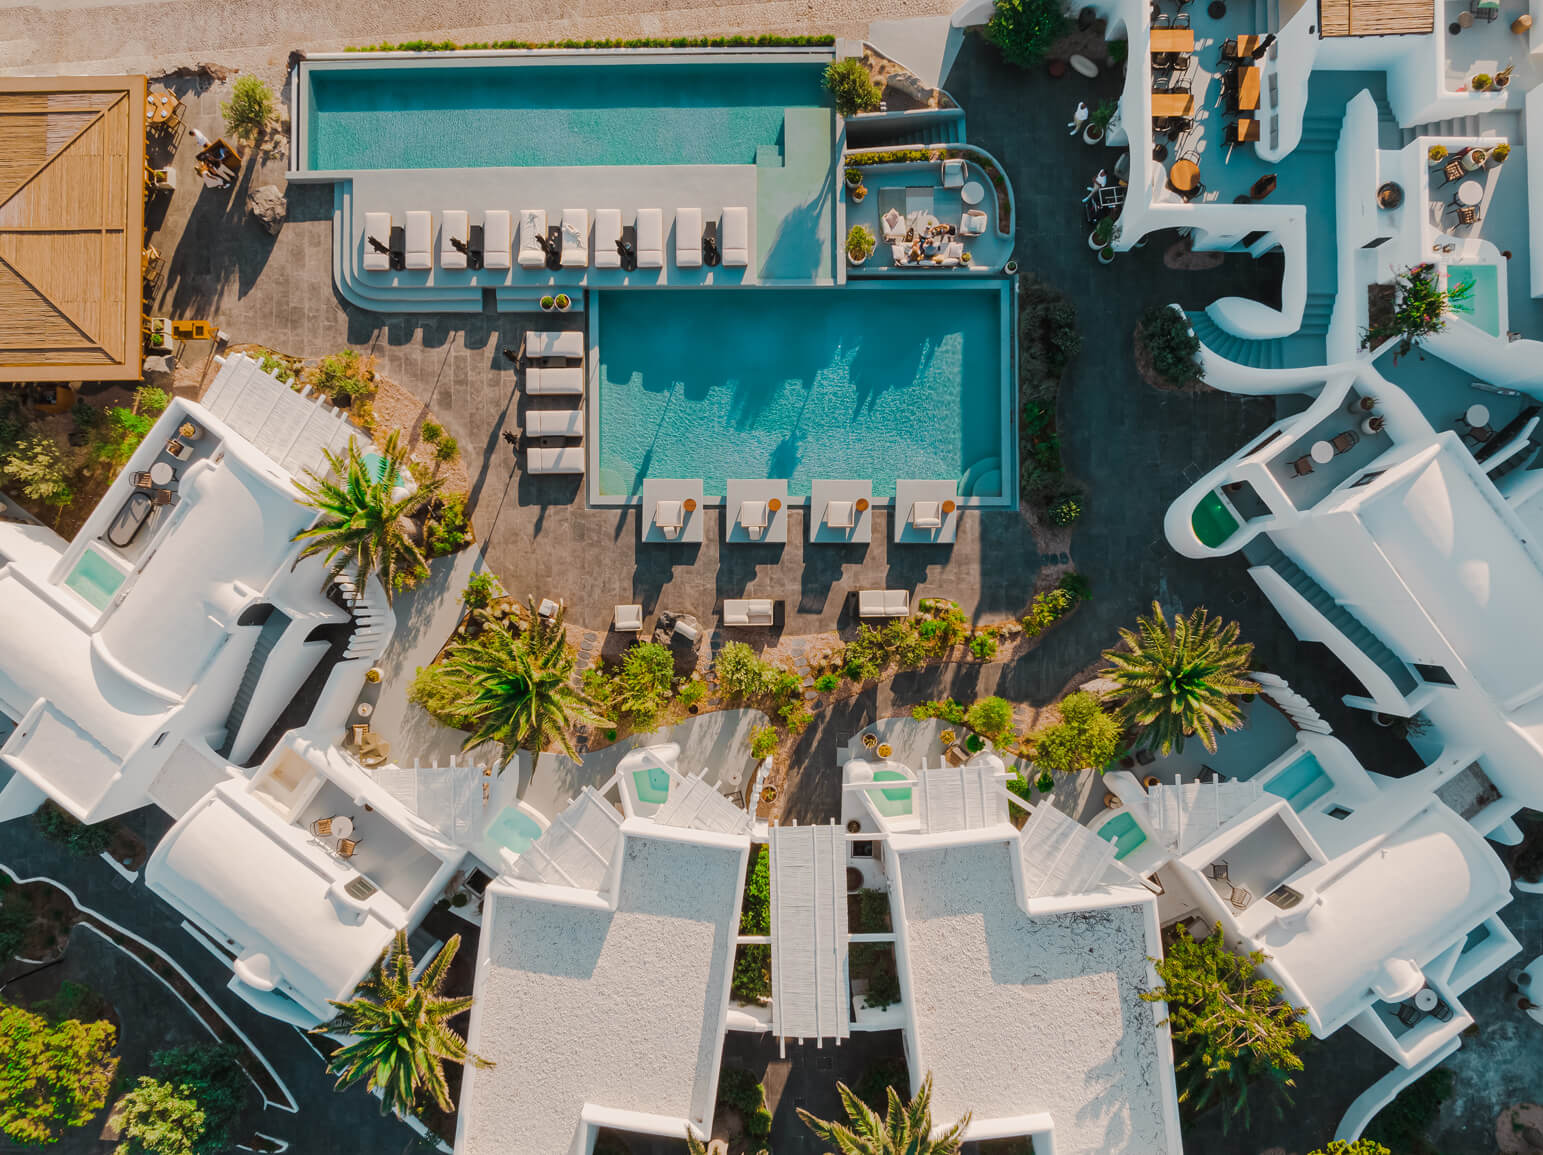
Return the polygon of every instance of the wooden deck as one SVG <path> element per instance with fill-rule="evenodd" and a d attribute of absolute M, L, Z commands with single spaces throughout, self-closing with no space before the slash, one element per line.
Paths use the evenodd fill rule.
<path fill-rule="evenodd" d="M 141 255 L 143 247 L 146 79 L 142 77 L 0 79 L 0 381 L 133 380 L 140 379 Z"/>
<path fill-rule="evenodd" d="M 1434 30 L 1435 6 L 1428 0 L 1423 4 L 1402 0 L 1320 0 L 1320 37 L 1414 34 L 1429 34 Z"/>

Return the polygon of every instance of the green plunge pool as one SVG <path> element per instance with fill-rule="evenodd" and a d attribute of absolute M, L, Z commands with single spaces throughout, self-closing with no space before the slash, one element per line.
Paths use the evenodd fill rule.
<path fill-rule="evenodd" d="M 77 593 L 98 610 L 105 610 L 125 579 L 125 574 L 94 549 L 87 547 L 64 581 L 65 585 Z"/>
<path fill-rule="evenodd" d="M 1240 523 L 1226 502 L 1214 490 L 1207 493 L 1196 506 L 1192 514 L 1192 526 L 1199 540 L 1208 547 L 1215 548 L 1223 544 L 1236 530 Z"/>
<path fill-rule="evenodd" d="M 633 779 L 636 796 L 640 802 L 648 804 L 663 804 L 668 798 L 670 781 L 668 772 L 659 766 L 633 771 Z"/>

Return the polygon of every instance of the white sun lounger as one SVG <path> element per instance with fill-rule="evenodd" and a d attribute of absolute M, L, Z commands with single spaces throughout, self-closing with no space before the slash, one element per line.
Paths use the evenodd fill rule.
<path fill-rule="evenodd" d="M 939 530 L 943 525 L 943 515 L 940 501 L 917 501 L 913 503 L 910 521 L 917 529 Z"/>
<path fill-rule="evenodd" d="M 520 212 L 520 228 L 518 262 L 522 268 L 543 268 L 546 260 L 545 252 L 536 241 L 538 237 L 544 238 L 547 228 L 545 211 L 540 209 L 525 209 Z"/>
<path fill-rule="evenodd" d="M 561 235 L 562 239 L 561 262 L 562 267 L 584 267 L 588 266 L 589 248 L 589 218 L 587 209 L 565 209 L 562 214 Z"/>
<path fill-rule="evenodd" d="M 908 617 L 910 613 L 909 592 L 903 589 L 888 589 L 884 590 L 860 590 L 858 594 L 858 617 L 863 618 L 877 618 Z"/>
<path fill-rule="evenodd" d="M 527 412 L 525 420 L 525 434 L 530 437 L 548 437 L 581 438 L 583 431 L 583 412 L 581 408 L 557 410 L 532 410 Z"/>
<path fill-rule="evenodd" d="M 456 248 L 452 241 L 459 241 L 463 247 L 469 246 L 469 236 L 468 213 L 463 210 L 444 210 L 441 215 L 439 264 L 442 269 L 453 270 L 465 269 L 469 263 L 466 253 Z"/>
<path fill-rule="evenodd" d="M 734 206 L 723 209 L 720 243 L 721 262 L 725 266 L 742 267 L 748 265 L 748 218 L 747 209 L 742 206 Z"/>
<path fill-rule="evenodd" d="M 367 271 L 386 271 L 390 269 L 391 215 L 380 211 L 365 214 L 365 235 L 362 268 Z M 388 251 L 379 251 L 370 242 L 371 238 L 377 240 Z"/>
<path fill-rule="evenodd" d="M 405 214 L 405 254 L 404 267 L 409 270 L 426 270 L 432 268 L 432 223 L 431 214 L 426 211 L 410 211 Z"/>
<path fill-rule="evenodd" d="M 618 245 L 622 236 L 622 224 L 620 211 L 615 209 L 598 209 L 595 213 L 595 228 L 594 239 L 595 247 L 594 264 L 596 268 L 620 268 L 622 261 Z"/>
<path fill-rule="evenodd" d="M 527 472 L 534 474 L 582 474 L 584 470 L 584 450 L 580 444 L 556 447 L 538 446 L 527 449 Z"/>
<path fill-rule="evenodd" d="M 579 367 L 546 367 L 532 366 L 526 370 L 526 392 L 531 395 L 581 395 L 583 391 L 583 369 Z"/>
<path fill-rule="evenodd" d="M 637 243 L 637 267 L 642 268 L 660 268 L 663 264 L 663 231 L 661 210 L 655 208 L 638 209 L 636 221 Z"/>
<path fill-rule="evenodd" d="M 525 354 L 528 359 L 553 358 L 582 358 L 584 354 L 584 334 L 578 330 L 558 331 L 531 331 L 526 334 L 525 345 Z"/>
<path fill-rule="evenodd" d="M 769 524 L 770 516 L 767 502 L 763 500 L 748 500 L 741 503 L 738 518 L 739 523 L 749 537 L 757 540 L 763 537 Z"/>
<path fill-rule="evenodd" d="M 745 627 L 772 626 L 775 621 L 775 604 L 772 599 L 751 598 L 747 599 L 726 599 L 723 608 L 723 624 L 727 627 Z"/>
<path fill-rule="evenodd" d="M 676 210 L 676 239 L 675 262 L 678 267 L 687 268 L 700 267 L 702 263 L 702 214 L 699 208 L 689 207 Z"/>
<path fill-rule="evenodd" d="M 511 246 L 512 241 L 510 213 L 506 210 L 489 210 L 484 213 L 483 236 L 483 268 L 491 270 L 506 270 L 510 268 Z"/>
<path fill-rule="evenodd" d="M 659 500 L 655 507 L 654 522 L 666 538 L 673 539 L 679 535 L 684 523 L 683 501 L 673 499 Z"/>

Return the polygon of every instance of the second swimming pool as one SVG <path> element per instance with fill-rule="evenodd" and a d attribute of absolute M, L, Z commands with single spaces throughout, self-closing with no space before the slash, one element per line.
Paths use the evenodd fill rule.
<path fill-rule="evenodd" d="M 1010 294 L 1002 281 L 973 286 L 856 285 L 809 289 L 633 290 L 595 293 L 591 337 L 600 351 L 597 389 L 599 494 L 603 497 L 635 498 L 646 478 L 701 479 L 708 495 L 722 496 L 729 478 L 786 478 L 791 496 L 808 496 L 812 479 L 870 478 L 876 499 L 893 498 L 896 479 L 959 479 L 961 496 L 1002 504 L 1015 492 L 1006 402 Z"/>
<path fill-rule="evenodd" d="M 1448 290 L 1465 285 L 1472 286 L 1467 300 L 1453 306 L 1453 311 L 1459 316 L 1492 336 L 1499 337 L 1501 333 L 1499 269 L 1493 264 L 1457 264 L 1448 266 Z"/>

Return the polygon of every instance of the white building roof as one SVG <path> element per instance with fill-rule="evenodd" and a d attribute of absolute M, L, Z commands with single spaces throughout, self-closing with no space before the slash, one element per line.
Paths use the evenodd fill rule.
<path fill-rule="evenodd" d="M 1162 784 L 1148 788 L 1144 802 L 1149 831 L 1165 845 L 1182 854 L 1199 845 L 1235 817 L 1254 805 L 1264 795 L 1263 784 L 1257 781 L 1218 781 L 1175 784 Z"/>
<path fill-rule="evenodd" d="M 1507 872 L 1476 831 L 1434 798 L 1409 821 L 1383 837 L 1372 839 L 1292 885 L 1322 897 L 1303 919 L 1277 919 L 1261 936 L 1260 946 L 1270 958 L 1267 968 L 1277 976 L 1292 1002 L 1306 1006 L 1315 1033 L 1331 1031 L 1375 997 L 1371 986 L 1387 961 L 1407 958 L 1422 967 L 1508 899 L 1511 884 Z"/>
<path fill-rule="evenodd" d="M 1001 758 L 987 753 L 957 767 L 942 765 L 935 768 L 923 768 L 913 797 L 922 833 L 976 829 L 1008 822 L 1008 802 L 1003 788 L 996 776 L 1005 772 Z"/>
<path fill-rule="evenodd" d="M 911 849 L 890 844 L 903 902 L 897 927 L 913 1033 L 909 1061 L 914 1087 L 928 1070 L 934 1077 L 933 1121 L 946 1125 L 971 1110 L 973 1128 L 989 1128 L 990 1122 L 1044 1113 L 1052 1117 L 1056 1155 L 1177 1155 L 1180 1147 L 1167 1032 L 1157 1026 L 1161 1008 L 1141 1001 L 1138 994 L 1151 986 L 1147 956 L 1158 952 L 1155 906 L 1149 897 L 1092 900 L 1086 908 L 1030 917 L 1020 908 L 1012 879 L 1017 840 L 1002 836 L 962 845 Z"/>
<path fill-rule="evenodd" d="M 464 1073 L 456 1148 L 463 1155 L 558 1155 L 583 1151 L 585 1107 L 678 1121 L 681 1135 L 688 1120 L 706 1132 L 711 1126 L 748 841 L 702 832 L 661 834 L 648 820 L 627 823 L 614 906 L 582 891 L 520 881 L 496 882 L 487 889 L 469 1041 L 472 1050 L 496 1065 Z"/>
<path fill-rule="evenodd" d="M 388 763 L 369 772 L 371 777 L 389 794 L 403 804 L 406 809 L 419 817 L 457 845 L 466 846 L 475 840 L 488 820 L 487 804 L 484 800 L 485 765 L 469 761 L 462 763 L 459 756 L 452 756 L 447 766 L 421 765 L 402 767 Z"/>
<path fill-rule="evenodd" d="M 716 787 L 706 782 L 701 774 L 687 777 L 671 772 L 671 783 L 667 798 L 653 817 L 656 822 L 666 826 L 715 831 L 728 834 L 743 834 L 750 830 L 752 823 L 750 815 L 718 791 Z"/>
<path fill-rule="evenodd" d="M 240 353 L 229 355 L 203 398 L 202 405 L 289 473 L 300 476 L 309 468 L 324 476 L 327 469 L 324 449 L 339 454 L 358 431 L 346 421 L 346 413 L 299 392 L 262 370 L 258 362 Z M 361 445 L 368 441 L 360 435 Z"/>
<path fill-rule="evenodd" d="M 342 885 L 358 876 L 349 866 L 308 842 L 308 834 L 290 826 L 234 782 L 219 787 L 202 800 L 162 839 L 146 868 L 146 884 L 241 956 L 253 960 L 254 968 L 277 978 L 283 991 L 322 1018 L 330 1017 L 327 1000 L 347 998 L 380 956 L 405 918 L 401 908 L 381 891 L 360 902 L 342 896 Z"/>
<path fill-rule="evenodd" d="M 526 849 L 512 869 L 512 876 L 529 881 L 597 891 L 606 885 L 612 860 L 620 846 L 622 816 L 593 788 L 585 787 L 583 793 L 553 820 L 550 827 Z"/>
<path fill-rule="evenodd" d="M 1045 801 L 1035 807 L 1016 840 L 1022 860 L 1026 897 L 1030 899 L 1086 894 L 1096 889 L 1115 862 L 1115 846 Z"/>
<path fill-rule="evenodd" d="M 774 1032 L 782 1037 L 802 1039 L 845 1038 L 849 1033 L 849 1005 L 850 995 L 847 940 L 846 841 L 842 827 L 832 826 L 771 826 L 769 833 L 772 958 L 772 1007 Z"/>

